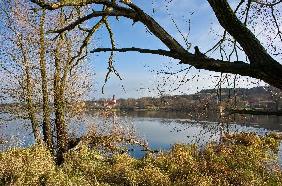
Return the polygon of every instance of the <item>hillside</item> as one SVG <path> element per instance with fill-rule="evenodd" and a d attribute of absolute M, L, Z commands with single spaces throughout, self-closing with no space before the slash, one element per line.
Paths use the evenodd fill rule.
<path fill-rule="evenodd" d="M 276 111 L 282 108 L 281 104 L 282 104 L 281 100 L 282 96 L 281 92 L 274 92 L 274 90 L 269 87 L 257 87 L 253 88 L 238 88 L 234 89 L 226 88 L 221 89 L 220 91 L 216 89 L 210 89 L 202 90 L 198 93 L 187 95 L 175 95 L 173 96 L 167 95 L 159 97 L 144 97 L 136 99 L 131 98 L 127 99 L 118 99 L 114 108 L 124 110 L 138 110 L 142 109 L 149 110 L 156 110 L 179 111 L 194 111 L 213 110 L 217 109 L 220 103 L 226 107 L 230 107 L 240 109 L 254 109 L 272 111 Z M 103 99 L 93 101 L 88 101 L 87 105 L 92 108 L 103 108 L 103 103 L 107 100 Z"/>

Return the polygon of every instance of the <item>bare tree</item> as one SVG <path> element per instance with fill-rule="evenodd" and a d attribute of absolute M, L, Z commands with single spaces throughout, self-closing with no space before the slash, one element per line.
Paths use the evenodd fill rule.
<path fill-rule="evenodd" d="M 2 59 L 6 63 L 2 62 L 2 68 L 8 75 L 9 78 L 14 79 L 14 84 L 6 87 L 2 87 L 2 93 L 17 99 L 24 99 L 23 103 L 26 105 L 27 117 L 31 122 L 32 127 L 34 136 L 36 141 L 39 142 L 41 141 L 40 131 L 38 118 L 36 114 L 37 110 L 35 95 L 36 89 L 35 85 L 34 66 L 33 58 L 35 54 L 33 51 L 35 49 L 35 45 L 33 45 L 34 39 L 32 34 L 30 34 L 36 30 L 28 23 L 31 21 L 30 17 L 25 17 L 18 13 L 20 9 L 21 10 L 26 10 L 25 8 L 15 2 L 15 4 L 7 3 L 1 6 L 1 13 L 3 20 L 3 24 L 6 29 L 3 29 L 1 43 L 6 47 L 2 51 Z M 31 32 L 27 32 L 28 29 Z"/>
<path fill-rule="evenodd" d="M 28 118 L 31 122 L 35 138 L 38 143 L 42 141 L 40 133 L 42 122 L 42 128 L 44 141 L 50 150 L 54 150 L 60 163 L 62 160 L 63 154 L 68 148 L 68 127 L 66 121 L 67 113 L 71 111 L 70 106 L 77 111 L 84 106 L 78 101 L 90 90 L 90 78 L 89 80 L 87 69 L 83 68 L 87 44 L 85 40 L 81 46 L 81 38 L 88 37 L 89 33 L 64 34 L 54 42 L 52 36 L 46 34 L 47 30 L 51 29 L 55 25 L 60 25 L 68 20 L 72 20 L 71 16 L 76 17 L 80 10 L 61 11 L 59 14 L 49 14 L 47 18 L 45 11 L 37 9 L 26 1 L 22 0 L 16 0 L 12 1 L 3 1 L 0 5 L 1 10 L 0 13 L 3 23 L 1 29 L 1 43 L 3 47 L 1 49 L 1 66 L 0 70 L 7 76 L 7 83 L 1 85 L 0 93 L 7 99 L 3 103 L 11 102 L 16 103 L 18 107 L 25 107 L 16 109 L 17 113 L 27 112 Z M 52 103 L 54 106 L 54 113 L 55 117 L 54 128 L 52 121 Z M 54 17 L 52 24 L 44 19 L 50 19 Z M 15 107 L 13 105 L 10 112 L 14 114 Z M 43 118 L 39 117 L 42 112 Z"/>

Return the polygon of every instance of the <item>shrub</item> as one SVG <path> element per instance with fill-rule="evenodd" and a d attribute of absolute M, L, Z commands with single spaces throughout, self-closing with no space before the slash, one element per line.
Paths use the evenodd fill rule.
<path fill-rule="evenodd" d="M 183 185 L 200 185 L 204 186 L 213 185 L 282 185 L 282 171 L 278 165 L 277 156 L 277 151 L 279 143 L 274 135 L 261 136 L 251 133 L 238 133 L 240 134 L 227 135 L 223 138 L 222 143 L 209 143 L 204 149 L 200 149 L 195 145 L 176 144 L 170 151 L 157 154 L 147 154 L 143 159 L 135 159 L 126 154 L 117 154 L 110 156 L 100 154 L 97 150 L 82 146 L 78 149 L 70 151 L 65 154 L 65 159 L 64 164 L 60 166 L 56 166 L 52 157 L 48 150 L 43 146 L 33 146 L 29 148 L 17 149 L 12 149 L 0 154 L 0 185 L 153 185 L 174 185 L 178 186 Z"/>
<path fill-rule="evenodd" d="M 52 157 L 49 151 L 43 146 L 33 146 L 29 148 L 19 149 L 12 149 L 7 151 L 0 154 L 0 185 L 6 185 L 10 184 L 17 185 L 39 185 L 41 180 L 42 180 L 56 168 Z"/>

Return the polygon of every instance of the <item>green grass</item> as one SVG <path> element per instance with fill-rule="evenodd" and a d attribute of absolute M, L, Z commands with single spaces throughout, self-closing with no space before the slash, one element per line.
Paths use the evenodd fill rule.
<path fill-rule="evenodd" d="M 56 166 L 52 156 L 45 147 L 36 145 L 29 148 L 21 149 L 12 149 L 0 154 L 0 185 L 150 185 L 154 186 L 161 185 L 185 186 L 194 185 L 276 185 L 282 185 L 282 170 L 278 167 L 277 156 L 277 151 L 279 143 L 275 135 L 264 136 L 260 136 L 250 133 L 241 133 L 233 135 L 226 135 L 221 144 L 211 143 L 201 150 L 195 145 L 174 145 L 172 149 L 168 152 L 157 154 L 149 154 L 142 159 L 138 160 L 133 158 L 126 154 L 117 154 L 110 157 L 101 154 L 94 149 L 90 149 L 85 146 L 65 154 L 65 160 L 64 164 L 60 166 Z"/>

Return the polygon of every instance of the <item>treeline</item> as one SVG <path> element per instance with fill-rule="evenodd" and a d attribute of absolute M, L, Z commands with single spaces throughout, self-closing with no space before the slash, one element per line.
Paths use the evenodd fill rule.
<path fill-rule="evenodd" d="M 119 99 L 118 101 L 118 105 L 115 107 L 124 110 L 136 110 L 140 109 L 151 110 L 157 110 L 178 111 L 194 111 L 206 109 L 212 109 L 211 107 L 215 105 L 216 105 L 216 99 L 210 100 L 205 100 L 205 98 L 201 95 L 196 95 L 185 95 L 167 96 L 163 96 L 158 98 L 150 97 L 145 97 L 137 99 Z"/>
<path fill-rule="evenodd" d="M 175 95 L 173 96 L 167 95 L 159 97 L 144 97 L 136 99 L 131 98 L 125 99 L 118 99 L 115 108 L 122 110 L 156 110 L 179 111 L 195 112 L 202 111 L 210 111 L 217 110 L 220 103 L 227 107 L 245 108 L 248 107 L 274 107 L 271 109 L 277 109 L 281 108 L 281 92 L 275 92 L 271 91 L 270 87 L 256 87 L 251 89 L 241 88 L 232 89 L 230 88 L 224 88 L 220 90 L 216 89 L 206 89 L 194 94 L 186 95 Z M 95 109 L 98 108 L 103 108 L 103 104 L 107 99 L 100 99 L 96 101 L 88 101 L 88 106 Z"/>

